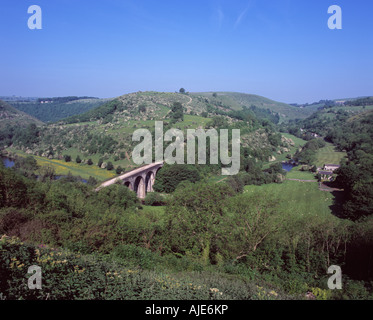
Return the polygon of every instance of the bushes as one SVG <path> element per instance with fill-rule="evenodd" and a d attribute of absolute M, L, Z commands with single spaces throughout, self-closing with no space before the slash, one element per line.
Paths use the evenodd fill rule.
<path fill-rule="evenodd" d="M 198 171 L 194 166 L 188 165 L 169 165 L 165 164 L 162 168 L 157 175 L 156 181 L 154 185 L 154 190 L 158 192 L 164 192 L 168 193 L 173 192 L 181 181 L 185 181 L 195 182 L 201 179 L 200 175 Z"/>
<path fill-rule="evenodd" d="M 10 236 L 15 236 L 19 237 L 20 235 L 20 230 L 21 226 L 29 220 L 29 215 L 21 210 L 14 209 L 12 208 L 8 208 L 10 209 L 3 210 L 0 214 L 0 234 L 6 234 Z"/>
<path fill-rule="evenodd" d="M 150 270 L 155 268 L 155 264 L 159 263 L 159 256 L 153 253 L 149 250 L 144 248 L 133 245 L 118 245 L 114 250 L 112 254 L 114 258 L 120 261 L 124 262 L 132 267 L 139 267 L 143 269 L 147 269 Z"/>
<path fill-rule="evenodd" d="M 173 274 L 164 269 L 160 272 L 142 270 L 131 266 L 145 261 L 145 266 L 151 266 L 154 261 L 154 255 L 147 251 L 133 246 L 125 246 L 118 249 L 117 254 L 127 259 L 118 263 L 118 258 L 96 255 L 87 255 L 83 256 L 66 251 L 43 246 L 34 246 L 22 243 L 17 239 L 3 236 L 0 240 L 0 294 L 4 299 L 13 300 L 19 299 L 58 300 L 158 300 L 215 300 L 260 299 L 277 298 L 277 293 L 272 290 L 260 287 L 239 277 L 234 277 L 212 272 Z M 29 290 L 27 284 L 29 275 L 27 271 L 30 265 L 36 265 L 41 268 L 42 276 L 42 290 Z M 281 298 L 292 298 L 286 295 Z"/>
<path fill-rule="evenodd" d="M 27 197 L 28 191 L 27 180 L 20 176 L 16 174 L 11 170 L 8 170 L 4 168 L 0 168 L 0 207 L 25 207 L 28 201 L 28 195 Z"/>
<path fill-rule="evenodd" d="M 144 205 L 153 206 L 162 206 L 166 205 L 166 201 L 165 197 L 160 194 L 156 192 L 149 192 L 144 200 Z"/>
<path fill-rule="evenodd" d="M 209 299 L 220 298 L 220 291 L 223 298 L 252 299 L 289 298 L 276 288 L 298 295 L 315 288 L 314 293 L 319 298 L 325 298 L 326 274 L 325 265 L 330 264 L 343 265 L 345 273 L 357 279 L 371 279 L 369 260 L 371 252 L 372 227 L 368 220 L 363 224 L 348 225 L 332 217 L 301 215 L 282 212 L 268 194 L 236 193 L 227 183 L 181 182 L 173 194 L 167 196 L 167 207 L 140 206 L 135 193 L 121 185 L 114 185 L 96 192 L 90 186 L 80 183 L 57 181 L 46 183 L 35 182 L 19 176 L 11 169 L 1 169 L 2 197 L 6 206 L 0 210 L 0 233 L 18 236 L 21 240 L 67 248 L 87 254 L 95 251 L 95 256 L 78 257 L 60 250 L 44 253 L 40 256 L 33 256 L 32 246 L 17 244 L 7 240 L 2 242 L 0 255 L 1 269 L 8 273 L 4 278 L 10 281 L 12 289 L 6 285 L 2 287 L 7 297 L 45 298 L 45 295 L 33 296 L 21 286 L 26 273 L 20 265 L 28 263 L 42 264 L 50 273 L 46 278 L 46 291 L 52 299 L 100 299 L 123 298 L 129 299 L 152 298 L 178 298 L 185 297 Z M 346 294 L 330 298 L 371 297 L 364 284 L 350 280 Z M 12 189 L 18 187 L 17 183 L 10 188 L 4 181 L 10 178 L 24 185 L 27 191 L 23 198 Z M 149 205 L 158 205 L 162 195 L 150 192 L 144 202 Z M 272 285 L 260 284 L 261 289 L 248 282 L 263 279 Z M 183 273 L 180 277 L 171 275 L 170 271 Z M 18 207 L 20 198 L 25 203 Z"/>

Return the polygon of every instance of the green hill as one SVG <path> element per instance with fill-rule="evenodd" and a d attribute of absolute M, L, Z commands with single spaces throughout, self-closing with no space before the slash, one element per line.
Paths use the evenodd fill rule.
<path fill-rule="evenodd" d="M 314 108 L 301 108 L 290 105 L 285 103 L 279 102 L 260 96 L 251 94 L 232 92 L 210 92 L 206 93 L 196 93 L 191 95 L 193 95 L 206 97 L 208 99 L 213 103 L 235 110 L 241 110 L 245 106 L 247 107 L 256 106 L 257 108 L 269 110 L 274 113 L 278 113 L 280 117 L 280 122 L 296 119 L 302 119 L 306 118 L 314 112 Z"/>
<path fill-rule="evenodd" d="M 4 101 L 0 100 L 0 130 L 7 129 L 11 127 L 25 127 L 31 124 L 42 125 L 43 122 L 23 112 L 16 109 Z"/>
<path fill-rule="evenodd" d="M 53 122 L 72 116 L 84 113 L 101 105 L 113 99 L 104 99 L 80 97 L 65 97 L 63 98 L 39 98 L 38 100 L 30 101 L 11 101 L 9 102 L 13 107 L 30 115 L 44 122 Z"/>
<path fill-rule="evenodd" d="M 26 153 L 36 155 L 40 165 L 45 163 L 41 160 L 48 158 L 48 164 L 54 166 L 60 174 L 65 155 L 70 155 L 73 163 L 78 156 L 82 161 L 76 170 L 81 169 L 87 172 L 80 172 L 80 176 L 90 176 L 99 177 L 96 164 L 100 163 L 101 158 L 105 164 L 112 162 L 116 171 L 118 167 L 128 170 L 136 166 L 132 161 L 131 156 L 134 145 L 132 141 L 132 133 L 139 128 L 153 130 L 157 120 L 164 122 L 164 133 L 170 128 L 177 128 L 181 130 L 212 127 L 217 128 L 239 128 L 241 133 L 241 145 L 246 157 L 254 157 L 257 161 L 272 162 L 284 158 L 292 147 L 293 142 L 282 138 L 276 131 L 275 122 L 270 121 L 278 119 L 273 112 L 258 108 L 254 110 L 235 106 L 232 97 L 230 105 L 222 106 L 218 97 L 209 97 L 205 95 L 155 92 L 138 92 L 120 96 L 100 106 L 79 115 L 73 116 L 45 126 L 39 131 L 34 131 L 33 139 L 29 140 L 21 135 L 16 135 L 12 142 L 5 145 L 13 145 L 9 151 L 22 156 Z M 183 111 L 182 118 L 175 120 L 174 104 L 180 104 Z M 90 158 L 96 166 L 90 166 L 86 164 Z M 65 164 L 63 174 L 68 169 Z"/>
<path fill-rule="evenodd" d="M 68 123 L 88 122 L 93 120 L 104 119 L 112 120 L 110 115 L 117 114 L 119 111 L 127 116 L 136 116 L 139 110 L 140 106 L 144 109 L 147 116 L 155 118 L 161 116 L 165 116 L 174 102 L 180 102 L 183 106 L 186 114 L 197 115 L 202 115 L 207 113 L 209 117 L 216 115 L 224 115 L 230 112 L 241 111 L 244 109 L 250 109 L 254 115 L 259 118 L 266 118 L 271 121 L 277 123 L 297 119 L 304 119 L 311 115 L 315 110 L 315 108 L 301 108 L 268 99 L 257 95 L 229 92 L 216 92 L 186 93 L 188 94 L 175 93 L 157 92 L 149 91 L 126 94 L 116 98 L 110 102 L 81 114 L 70 117 L 61 121 Z"/>

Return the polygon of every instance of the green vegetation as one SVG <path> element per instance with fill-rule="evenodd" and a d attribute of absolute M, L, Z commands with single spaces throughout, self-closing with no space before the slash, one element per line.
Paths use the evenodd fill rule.
<path fill-rule="evenodd" d="M 373 111 L 365 109 L 371 102 L 371 98 L 364 98 L 346 102 L 341 106 L 331 106 L 323 108 L 312 116 L 302 121 L 292 122 L 282 128 L 289 132 L 309 140 L 310 133 L 315 133 L 322 136 L 333 145 L 329 144 L 319 150 L 315 156 L 318 166 L 327 163 L 341 164 L 341 168 L 336 172 L 338 176 L 333 186 L 344 189 L 343 206 L 340 214 L 351 219 L 360 219 L 372 214 L 373 210 L 372 180 L 373 178 L 372 165 L 373 147 L 372 149 L 373 131 Z M 304 128 L 302 133 L 299 128 Z"/>
<path fill-rule="evenodd" d="M 326 143 L 325 147 L 320 148 L 317 152 L 316 155 L 316 159 L 315 163 L 318 167 L 322 167 L 325 164 L 338 164 L 340 163 L 342 159 L 346 158 L 347 155 L 346 152 L 337 151 L 335 146 L 334 145 L 330 143 Z"/>
<path fill-rule="evenodd" d="M 314 139 L 309 141 L 303 146 L 301 150 L 298 150 L 295 154 L 293 158 L 300 163 L 312 166 L 316 163 L 317 152 L 322 148 L 326 146 L 326 144 L 323 140 L 319 139 Z"/>
<path fill-rule="evenodd" d="M 98 107 L 103 104 L 109 101 L 111 99 L 102 99 L 87 97 L 56 97 L 54 98 L 40 98 L 36 101 L 29 101 L 25 102 L 15 101 L 9 102 L 13 107 L 34 117 L 44 122 L 55 122 L 68 117 L 81 114 Z"/>
<path fill-rule="evenodd" d="M 368 105 L 338 105 L 327 101 L 322 103 L 322 108 L 308 118 L 283 124 L 284 119 L 293 119 L 314 112 L 316 105 L 302 108 L 278 103 L 257 96 L 218 92 L 213 94 L 139 92 L 119 97 L 99 107 L 53 124 L 40 126 L 36 123 L 27 123 L 23 128 L 5 127 L 0 136 L 5 155 L 17 155 L 13 169 L 0 168 L 0 293 L 2 297 L 17 299 L 196 299 L 304 299 L 307 292 L 312 292 L 316 299 L 372 299 L 373 268 L 371 258 L 373 250 L 372 162 L 373 114 Z M 158 172 L 154 189 L 159 192 L 150 193 L 141 201 L 125 186 L 118 184 L 95 191 L 97 183 L 133 168 L 130 157 L 134 144 L 131 140 L 132 131 L 144 127 L 153 133 L 155 120 L 164 120 L 164 130 L 174 127 L 184 130 L 190 128 L 241 129 L 241 166 L 239 175 L 226 177 L 218 176 L 222 165 L 166 165 Z M 320 190 L 315 175 L 315 165 L 340 161 L 337 180 L 330 184 L 345 190 L 333 193 Z M 32 264 L 40 265 L 49 272 L 45 276 L 45 292 L 25 290 L 25 269 Z M 343 267 L 343 291 L 327 289 L 327 269 L 331 264 Z M 294 159 L 303 164 L 286 174 L 279 161 Z M 66 176 L 56 181 L 55 175 Z M 83 184 L 77 176 L 88 180 Z"/>
<path fill-rule="evenodd" d="M 163 192 L 170 193 L 174 191 L 180 182 L 184 181 L 195 182 L 201 180 L 200 174 L 195 166 L 189 165 L 171 165 L 165 164 L 162 168 L 157 175 L 156 181 L 154 185 L 154 190 L 158 192 Z"/>
<path fill-rule="evenodd" d="M 38 126 L 42 125 L 42 122 L 29 115 L 14 108 L 10 105 L 4 101 L 0 100 L 0 147 L 5 146 L 9 146 L 12 142 L 12 140 L 15 134 L 18 133 L 31 125 Z"/>
<path fill-rule="evenodd" d="M 333 203 L 334 198 L 332 194 L 325 192 L 319 190 L 317 180 L 315 180 L 313 175 L 308 172 L 301 173 L 296 171 L 293 173 L 286 177 L 290 179 L 311 180 L 315 182 L 286 181 L 281 184 L 268 184 L 260 186 L 245 186 L 244 192 L 260 198 L 262 194 L 270 194 L 277 199 L 280 205 L 281 211 L 286 213 L 297 219 L 301 217 L 312 217 L 316 216 L 325 217 L 333 221 L 338 221 L 338 219 L 332 216 L 332 212 L 330 207 Z"/>
<path fill-rule="evenodd" d="M 275 101 L 256 95 L 240 93 L 230 92 L 217 92 L 215 97 L 212 93 L 194 93 L 190 95 L 194 96 L 193 95 L 205 97 L 215 104 L 219 105 L 222 108 L 230 109 L 235 110 L 242 110 L 243 106 L 250 108 L 250 106 L 254 106 L 258 108 L 266 110 L 270 110 L 274 115 L 278 114 L 280 118 L 280 122 L 296 119 L 304 119 L 311 115 L 315 110 L 311 109 L 302 109 L 288 104 Z"/>
<path fill-rule="evenodd" d="M 49 292 L 49 299 L 157 299 L 179 299 L 305 299 L 305 293 L 312 290 L 318 298 L 339 299 L 365 299 L 372 296 L 363 282 L 351 279 L 370 278 L 372 269 L 367 254 L 371 248 L 365 245 L 369 231 L 368 225 L 341 220 L 330 214 L 333 195 L 318 190 L 316 183 L 285 182 L 281 185 L 275 184 L 245 187 L 244 193 L 236 193 L 226 182 L 214 183 L 201 182 L 180 184 L 163 207 L 142 207 L 133 192 L 121 185 L 114 185 L 96 192 L 88 185 L 66 179 L 44 183 L 24 177 L 12 169 L 0 168 L 0 233 L 9 236 L 1 238 L 0 269 L 2 273 L 0 291 L 6 298 L 43 299 Z M 41 265 L 45 272 L 43 278 L 45 290 L 26 290 L 24 272 L 30 264 Z M 343 292 L 327 290 L 327 269 L 330 264 L 343 263 L 345 267 Z M 358 246 L 361 254 L 358 269 L 355 263 L 355 251 Z"/>
<path fill-rule="evenodd" d="M 92 176 L 84 165 L 90 158 L 93 163 L 98 163 L 101 158 L 106 164 L 110 162 L 114 165 L 115 170 L 119 167 L 129 170 L 135 167 L 129 158 L 135 144 L 131 141 L 132 133 L 138 128 L 144 128 L 153 131 L 155 120 L 164 120 L 164 131 L 172 127 L 184 130 L 191 128 L 236 128 L 241 130 L 241 138 L 246 149 L 246 156 L 254 157 L 265 163 L 276 154 L 281 153 L 283 159 L 290 142 L 281 141 L 281 137 L 276 132 L 274 125 L 276 113 L 266 108 L 252 106 L 247 109 L 244 105 L 237 109 L 233 104 L 222 107 L 219 99 L 226 96 L 221 94 L 205 98 L 203 94 L 198 96 L 181 93 L 138 92 L 119 97 L 87 112 L 73 116 L 61 121 L 57 124 L 51 124 L 41 127 L 29 127 L 27 131 L 14 128 L 9 128 L 0 136 L 2 144 L 7 146 L 12 145 L 12 152 L 21 152 L 47 158 L 51 160 L 62 160 L 65 154 L 71 156 L 72 160 L 64 165 L 72 165 L 79 156 L 82 166 L 79 170 L 86 171 L 85 176 Z M 66 97 L 66 99 L 48 98 L 46 105 L 54 101 L 67 104 L 82 102 L 76 97 Z M 210 172 L 214 173 L 220 168 L 212 166 Z"/>
<path fill-rule="evenodd" d="M 36 156 L 31 156 L 37 163 L 38 167 L 48 167 L 53 168 L 56 175 L 64 176 L 69 174 L 69 172 L 74 176 L 80 177 L 84 179 L 89 179 L 89 177 L 93 177 L 98 181 L 102 181 L 106 180 L 115 176 L 114 172 L 103 169 L 101 169 L 96 166 L 91 165 L 82 163 L 79 164 L 74 161 L 69 162 L 65 162 L 65 160 L 49 159 L 44 157 Z M 25 158 L 30 157 L 29 155 L 20 151 L 15 151 L 11 153 L 11 157 L 20 158 Z"/>
<path fill-rule="evenodd" d="M 308 170 L 301 170 L 302 167 L 294 167 L 291 171 L 286 174 L 286 178 L 289 179 L 309 180 L 314 180 L 316 183 L 315 177 L 315 173 L 313 173 Z"/>

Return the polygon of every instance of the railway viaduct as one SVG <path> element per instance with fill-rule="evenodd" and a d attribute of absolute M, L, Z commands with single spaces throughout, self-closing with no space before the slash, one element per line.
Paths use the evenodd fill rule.
<path fill-rule="evenodd" d="M 153 187 L 158 170 L 163 166 L 164 162 L 163 161 L 157 162 L 140 167 L 132 170 L 114 178 L 104 182 L 95 190 L 98 191 L 103 188 L 119 182 L 129 187 L 129 188 L 137 193 L 138 198 L 142 199 L 145 198 L 147 192 L 153 192 Z"/>

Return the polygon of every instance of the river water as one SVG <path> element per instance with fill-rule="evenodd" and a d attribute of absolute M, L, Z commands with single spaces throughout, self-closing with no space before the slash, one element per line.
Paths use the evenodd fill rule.
<path fill-rule="evenodd" d="M 1 157 L 1 159 L 3 163 L 6 168 L 10 168 L 14 166 L 14 161 L 10 159 L 5 157 Z"/>
<path fill-rule="evenodd" d="M 295 165 L 288 163 L 282 163 L 282 166 L 283 170 L 284 170 L 288 172 L 294 168 L 295 166 Z"/>

